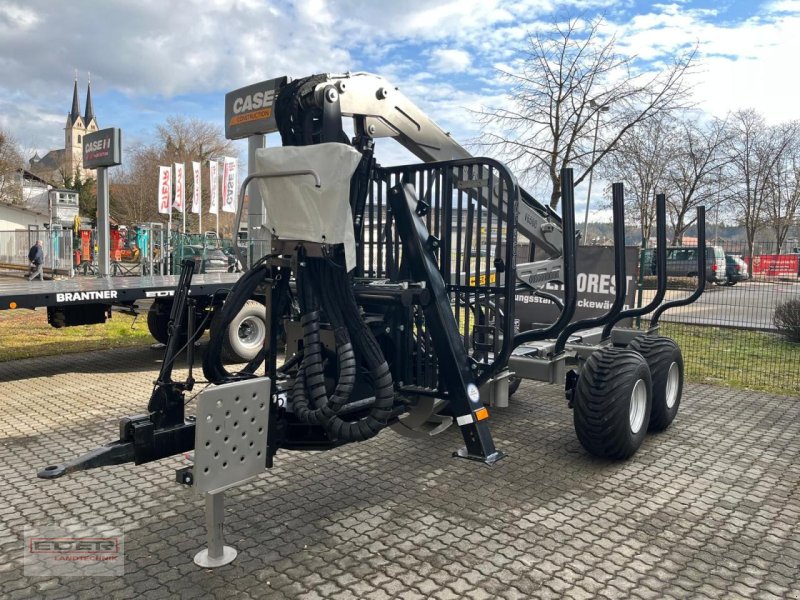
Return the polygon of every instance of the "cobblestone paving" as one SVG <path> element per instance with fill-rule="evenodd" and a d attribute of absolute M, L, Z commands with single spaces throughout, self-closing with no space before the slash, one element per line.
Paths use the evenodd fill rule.
<path fill-rule="evenodd" d="M 462 443 L 455 429 L 426 442 L 409 440 L 387 431 L 374 440 L 324 453 L 280 453 L 273 471 L 227 494 L 226 537 L 240 554 L 233 564 L 211 572 L 194 566 L 191 556 L 204 545 L 203 503 L 174 481 L 174 469 L 186 463 L 174 458 L 137 467 L 119 466 L 53 481 L 36 480 L 36 469 L 75 455 L 114 438 L 118 416 L 139 413 L 145 405 L 157 367 L 155 352 L 136 348 L 1 364 L 0 374 L 0 598 L 332 598 L 706 598 L 800 598 L 800 402 L 796 399 L 696 385 L 687 386 L 679 418 L 667 432 L 649 437 L 633 460 L 617 464 L 588 457 L 575 438 L 570 415 L 558 387 L 524 383 L 508 410 L 492 412 L 494 440 L 509 456 L 494 469 L 450 458 L 450 452 Z M 126 536 L 126 574 L 118 578 L 25 578 L 22 573 L 22 530 L 25 524 L 102 523 L 124 527 Z"/>

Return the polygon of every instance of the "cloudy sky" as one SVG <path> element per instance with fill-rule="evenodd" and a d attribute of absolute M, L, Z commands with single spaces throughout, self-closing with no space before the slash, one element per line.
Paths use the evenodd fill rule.
<path fill-rule="evenodd" d="M 617 32 L 618 50 L 654 65 L 699 42 L 701 67 L 695 81 L 698 106 L 716 116 L 741 107 L 756 107 L 771 123 L 800 117 L 795 69 L 800 53 L 800 0 L 684 0 L 668 3 L 622 0 L 188 0 L 173 3 L 156 0 L 69 0 L 3 0 L 0 4 L 0 126 L 12 133 L 23 148 L 42 151 L 63 146 L 63 129 L 76 68 L 83 104 L 88 71 L 91 75 L 95 111 L 101 127 L 121 126 L 127 143 L 144 140 L 167 115 L 182 114 L 223 124 L 223 95 L 234 88 L 281 75 L 299 77 L 321 72 L 368 71 L 385 76 L 458 140 L 466 140 L 478 133 L 470 109 L 501 104 L 505 91 L 497 69 L 515 64 L 527 33 L 549 26 L 555 16 L 605 14 L 607 32 Z M 396 161 L 401 153 L 382 149 L 384 162 Z"/>

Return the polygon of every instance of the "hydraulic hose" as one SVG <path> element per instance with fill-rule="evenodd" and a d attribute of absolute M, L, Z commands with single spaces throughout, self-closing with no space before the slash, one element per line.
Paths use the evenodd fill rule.
<path fill-rule="evenodd" d="M 297 276 L 297 284 L 303 313 L 302 322 L 304 337 L 304 357 L 293 387 L 291 401 L 296 415 L 303 422 L 322 425 L 334 439 L 345 441 L 363 441 L 374 436 L 386 426 L 394 404 L 394 389 L 390 371 L 377 341 L 362 317 L 352 291 L 352 282 L 344 269 L 329 259 L 304 258 Z M 336 340 L 338 374 L 336 390 L 331 397 L 327 396 L 324 381 L 321 343 L 319 339 L 319 312 L 312 310 L 317 298 L 333 328 Z M 355 382 L 355 376 L 358 361 L 364 365 L 374 387 L 375 400 L 367 415 L 354 421 L 348 421 L 336 415 L 346 405 Z"/>
<path fill-rule="evenodd" d="M 270 267 L 260 261 L 244 274 L 235 284 L 226 298 L 218 317 L 219 321 L 212 327 L 209 345 L 203 360 L 203 373 L 207 380 L 216 384 L 252 378 L 259 365 L 263 363 L 266 357 L 266 349 L 261 349 L 256 356 L 238 373 L 230 373 L 225 367 L 222 360 L 222 354 L 223 340 L 228 328 L 236 316 L 270 273 Z M 282 283 L 284 290 L 288 290 L 288 281 Z M 282 302 L 285 297 L 286 292 L 280 295 Z M 282 311 L 282 305 L 275 309 Z"/>
<path fill-rule="evenodd" d="M 347 339 L 346 330 L 341 329 L 336 331 L 337 347 L 338 377 L 335 391 L 331 398 L 327 398 L 322 370 L 321 347 L 318 330 L 318 320 L 315 324 L 312 320 L 318 317 L 318 312 L 303 316 L 304 340 L 304 363 L 297 376 L 292 392 L 293 407 L 296 415 L 301 421 L 311 424 L 327 426 L 346 403 L 349 398 L 355 383 L 356 371 L 356 361 L 352 346 Z M 318 408 L 309 408 L 309 398 L 305 388 L 308 388 L 312 403 Z"/>

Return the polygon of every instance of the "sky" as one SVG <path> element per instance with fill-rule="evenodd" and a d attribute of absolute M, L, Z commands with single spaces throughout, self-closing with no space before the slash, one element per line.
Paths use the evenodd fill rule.
<path fill-rule="evenodd" d="M 198 118 L 222 125 L 224 93 L 240 87 L 282 75 L 301 77 L 322 72 L 368 71 L 385 77 L 463 144 L 480 133 L 474 110 L 503 104 L 507 98 L 507 82 L 499 73 L 518 62 L 528 34 L 549 27 L 556 17 L 604 15 L 604 33 L 617 35 L 617 52 L 633 57 L 642 68 L 657 68 L 688 47 L 699 44 L 699 69 L 693 81 L 698 109 L 716 117 L 740 108 L 754 107 L 771 123 L 800 118 L 800 85 L 793 72 L 800 55 L 800 0 L 681 0 L 660 3 L 637 0 L 272 0 L 186 0 L 170 3 L 159 0 L 69 0 L 3 0 L 0 4 L 0 127 L 11 133 L 28 154 L 63 147 L 63 130 L 77 69 L 82 111 L 87 79 L 91 73 L 92 96 L 99 126 L 123 128 L 124 145 L 147 142 L 158 124 L 172 114 Z M 405 161 L 408 155 L 389 139 L 378 144 L 378 158 L 384 165 Z M 595 185 L 592 206 L 605 187 Z M 575 209 L 582 215 L 581 199 Z"/>

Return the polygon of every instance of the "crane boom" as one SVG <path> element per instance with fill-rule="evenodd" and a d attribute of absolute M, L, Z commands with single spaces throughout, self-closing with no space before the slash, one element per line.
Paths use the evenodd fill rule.
<path fill-rule="evenodd" d="M 474 157 L 469 152 L 441 128 L 399 90 L 380 76 L 363 72 L 339 74 L 322 74 L 294 81 L 287 77 L 276 78 L 229 93 L 226 97 L 226 137 L 234 139 L 279 131 L 275 105 L 287 85 L 302 83 L 306 86 L 294 101 L 302 103 L 305 108 L 312 106 L 333 117 L 350 117 L 354 119 L 356 133 L 371 138 L 393 138 L 423 162 L 433 162 Z M 538 287 L 550 281 L 560 279 L 563 249 L 560 217 L 551 209 L 538 201 L 530 194 L 520 188 L 520 200 L 518 204 L 517 231 L 547 255 L 548 259 L 518 265 L 518 277 L 521 282 L 532 287 Z"/>

